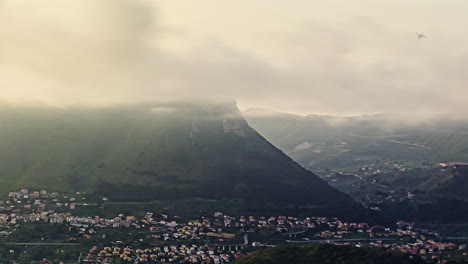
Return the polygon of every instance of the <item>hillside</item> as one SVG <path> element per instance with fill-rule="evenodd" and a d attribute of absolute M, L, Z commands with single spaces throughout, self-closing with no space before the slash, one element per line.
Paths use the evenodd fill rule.
<path fill-rule="evenodd" d="M 343 213 L 343 208 L 356 214 L 362 210 L 349 196 L 335 189 L 312 173 L 304 169 L 267 141 L 248 125 L 234 104 L 214 104 L 202 106 L 194 104 L 174 103 L 117 106 L 102 108 L 66 108 L 1 106 L 0 112 L 0 191 L 4 194 L 18 187 L 27 186 L 52 190 L 88 191 L 110 196 L 115 201 L 146 201 L 164 199 L 181 199 L 193 197 L 208 199 L 242 199 L 262 202 L 307 205 L 325 214 Z"/>
<path fill-rule="evenodd" d="M 418 186 L 417 189 L 420 192 L 440 197 L 452 198 L 463 199 L 468 202 L 468 166 L 457 166 L 451 169 L 448 169 L 444 172 L 432 177 L 423 183 Z"/>
<path fill-rule="evenodd" d="M 296 246 L 287 246 L 267 249 L 253 252 L 233 262 L 233 264 L 327 264 L 325 263 L 335 264 L 393 264 L 397 263 L 402 264 L 408 264 L 425 263 L 419 259 L 412 259 L 407 255 L 396 252 L 387 252 L 379 249 L 359 248 L 347 246 L 339 246 L 328 244 L 312 244 L 314 245 Z"/>
<path fill-rule="evenodd" d="M 466 224 L 468 221 L 468 166 L 459 165 L 433 168 L 418 168 L 401 171 L 396 171 L 365 176 L 361 176 L 362 179 L 355 177 L 342 177 L 332 185 L 369 204 L 380 208 L 385 215 L 392 216 L 398 219 L 403 219 L 409 221 L 415 221 L 419 223 L 456 224 Z M 412 194 L 412 198 L 408 199 L 408 192 Z M 451 234 L 459 235 L 461 232 L 457 231 Z M 465 230 L 462 233 L 466 234 Z"/>
<path fill-rule="evenodd" d="M 378 160 L 388 160 L 392 162 L 403 162 L 410 166 L 418 166 L 427 162 L 434 163 L 451 161 L 468 162 L 468 124 L 446 120 L 440 120 L 430 123 L 420 123 L 405 121 L 399 121 L 392 116 L 383 114 L 351 117 L 339 117 L 315 115 L 303 116 L 273 112 L 260 109 L 250 109 L 243 113 L 250 125 L 276 146 L 284 151 L 302 165 L 313 170 L 338 169 L 356 169 L 374 163 Z"/>
<path fill-rule="evenodd" d="M 415 192 L 420 196 L 434 196 L 444 198 L 454 198 L 468 201 L 468 166 L 464 165 L 453 166 L 438 168 L 418 168 L 405 171 L 400 171 L 388 173 L 377 174 L 369 176 L 367 182 L 373 183 L 374 180 L 389 188 L 389 190 L 398 190 Z M 342 185 L 347 184 L 344 181 Z"/>

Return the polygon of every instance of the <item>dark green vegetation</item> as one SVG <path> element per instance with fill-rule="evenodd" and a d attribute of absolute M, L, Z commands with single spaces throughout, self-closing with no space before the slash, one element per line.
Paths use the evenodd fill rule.
<path fill-rule="evenodd" d="M 468 223 L 468 197 L 467 193 L 468 187 L 468 166 L 459 166 L 441 172 L 430 178 L 415 188 L 416 195 L 412 202 L 408 202 L 386 208 L 390 212 L 397 212 L 403 215 L 407 218 L 421 222 L 444 223 L 457 223 L 459 224 Z M 456 234 L 461 235 L 461 232 L 455 232 Z M 462 234 L 467 235 L 466 231 Z"/>
<path fill-rule="evenodd" d="M 410 259 L 409 255 L 396 252 L 387 252 L 379 249 L 361 248 L 346 246 L 339 246 L 327 244 L 312 244 L 314 245 L 296 246 L 287 246 L 267 249 L 254 252 L 233 262 L 235 264 L 322 264 L 331 263 L 336 264 L 396 264 L 424 263 L 421 259 Z"/>
<path fill-rule="evenodd" d="M 468 166 L 456 166 L 456 167 L 447 169 L 447 170 L 431 178 L 418 186 L 417 189 L 420 192 L 426 193 L 435 196 L 441 197 L 462 199 L 463 200 L 468 201 Z"/>
<path fill-rule="evenodd" d="M 0 244 L 0 263 L 8 264 L 13 263 L 28 264 L 43 264 L 43 258 L 54 261 L 53 263 L 56 264 L 60 263 L 60 259 L 64 264 L 76 264 L 79 256 L 85 249 L 78 247 L 43 247 L 45 246 L 37 247 L 11 246 L 7 246 Z M 9 252 L 14 249 L 13 253 Z"/>
<path fill-rule="evenodd" d="M 193 104 L 182 104 L 172 103 L 117 106 L 104 108 L 64 108 L 0 106 L 0 190 L 4 193 L 22 187 L 45 188 L 49 191 L 86 191 L 108 196 L 114 201 L 146 201 L 193 198 L 241 200 L 244 205 L 253 201 L 260 204 L 270 203 L 276 206 L 293 204 L 311 207 L 316 213 L 340 216 L 345 215 L 362 215 L 363 209 L 345 194 L 338 191 L 312 173 L 304 169 L 272 145 L 249 126 L 233 103 L 202 106 Z"/>
<path fill-rule="evenodd" d="M 405 163 L 410 166 L 419 166 L 425 163 L 434 163 L 450 161 L 468 162 L 468 124 L 452 121 L 444 120 L 428 123 L 419 123 L 403 122 L 388 115 L 375 115 L 343 118 L 339 117 L 313 115 L 303 116 L 270 112 L 263 110 L 250 110 L 243 113 L 250 125 L 276 146 L 284 151 L 302 165 L 315 171 L 330 169 L 355 169 L 373 163 L 377 160 L 390 160 Z"/>
<path fill-rule="evenodd" d="M 395 171 L 383 173 L 373 174 L 357 177 L 350 175 L 342 175 L 338 174 L 329 177 L 339 180 L 334 185 L 349 192 L 359 192 L 357 191 L 367 192 L 378 191 L 385 192 L 390 190 L 400 192 L 411 192 L 417 194 L 417 196 L 430 196 L 444 198 L 454 198 L 468 201 L 468 166 L 464 165 L 458 165 L 441 168 L 420 168 L 410 169 L 403 171 Z"/>
<path fill-rule="evenodd" d="M 436 230 L 454 235 L 468 235 L 466 227 L 466 223 L 468 223 L 468 198 L 467 194 L 468 186 L 468 166 L 454 166 L 456 167 L 436 168 L 422 168 L 371 175 L 359 178 L 355 177 L 334 177 L 340 179 L 335 186 L 345 190 L 354 196 L 359 197 L 370 195 L 374 200 L 383 202 L 370 205 L 380 207 L 386 214 L 394 217 L 400 219 L 415 221 L 419 223 L 435 224 Z M 414 194 L 411 200 L 406 198 L 408 192 Z M 438 226 L 441 224 L 451 224 L 447 226 Z M 406 199 L 400 200 L 401 196 Z M 464 232 L 459 231 L 464 228 Z"/>

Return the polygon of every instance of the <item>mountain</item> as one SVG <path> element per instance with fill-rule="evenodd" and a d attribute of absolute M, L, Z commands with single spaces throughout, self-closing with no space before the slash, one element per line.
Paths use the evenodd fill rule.
<path fill-rule="evenodd" d="M 418 166 L 423 164 L 455 161 L 460 162 L 468 162 L 468 123 L 449 120 L 437 120 L 430 122 L 416 122 L 407 117 L 405 119 L 388 114 L 381 114 L 350 117 L 339 117 L 315 115 L 302 116 L 275 112 L 262 109 L 249 109 L 243 113 L 249 124 L 277 147 L 281 149 L 299 163 L 309 169 L 322 171 L 328 169 L 356 169 L 379 161 L 402 162 L 411 166 Z"/>
<path fill-rule="evenodd" d="M 109 196 L 115 201 L 143 201 L 192 198 L 215 199 L 239 199 L 267 203 L 277 206 L 282 203 L 307 206 L 320 213 L 343 215 L 345 211 L 358 214 L 363 212 L 363 208 L 358 205 L 347 195 L 335 189 L 311 172 L 303 168 L 267 141 L 248 125 L 234 103 L 205 104 L 191 103 L 157 103 L 153 104 L 123 105 L 108 107 L 70 107 L 66 108 L 4 105 L 0 107 L 0 191 L 4 193 L 25 186 L 50 190 L 86 191 Z"/>
<path fill-rule="evenodd" d="M 285 246 L 266 249 L 253 252 L 234 261 L 233 264 L 321 264 L 383 264 L 392 264 L 396 263 L 403 264 L 413 264 L 426 263 L 418 258 L 410 258 L 409 255 L 398 252 L 385 251 L 380 249 L 360 248 L 348 246 L 340 246 L 328 244 L 310 244 L 303 246 Z"/>

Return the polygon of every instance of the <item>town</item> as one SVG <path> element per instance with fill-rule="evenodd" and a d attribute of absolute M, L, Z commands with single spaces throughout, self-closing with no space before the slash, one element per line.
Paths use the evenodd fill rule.
<path fill-rule="evenodd" d="M 136 263 L 158 262 L 169 263 L 226 263 L 242 256 L 252 250 L 265 247 L 274 247 L 281 244 L 312 243 L 329 243 L 339 245 L 350 245 L 358 247 L 374 247 L 402 252 L 443 263 L 453 255 L 467 256 L 466 242 L 444 238 L 437 233 L 424 229 L 418 228 L 416 224 L 399 221 L 392 227 L 342 221 L 335 217 L 257 216 L 232 216 L 219 212 L 200 216 L 196 219 L 187 219 L 164 212 L 147 212 L 142 216 L 119 214 L 112 218 L 106 218 L 98 216 L 76 216 L 71 213 L 80 204 L 77 200 L 86 200 L 85 194 L 79 193 L 74 197 L 44 190 L 30 192 L 26 188 L 19 191 L 10 193 L 8 199 L 2 202 L 5 206 L 1 208 L 5 212 L 0 215 L 0 236 L 5 244 L 14 247 L 22 245 L 56 245 L 90 247 L 79 254 L 79 261 L 83 263 L 111 263 L 115 260 Z M 31 234 L 27 241 L 18 241 L 16 235 L 22 232 L 22 228 L 28 225 L 46 225 L 51 230 L 62 228 L 59 235 L 54 236 L 45 234 L 36 237 Z"/>

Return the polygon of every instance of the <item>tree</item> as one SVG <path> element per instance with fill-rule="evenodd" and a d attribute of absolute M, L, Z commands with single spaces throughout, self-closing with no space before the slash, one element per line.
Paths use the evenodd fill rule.
<path fill-rule="evenodd" d="M 21 253 L 18 257 L 18 262 L 21 264 L 30 264 L 32 260 L 31 256 L 29 254 L 25 253 Z"/>

